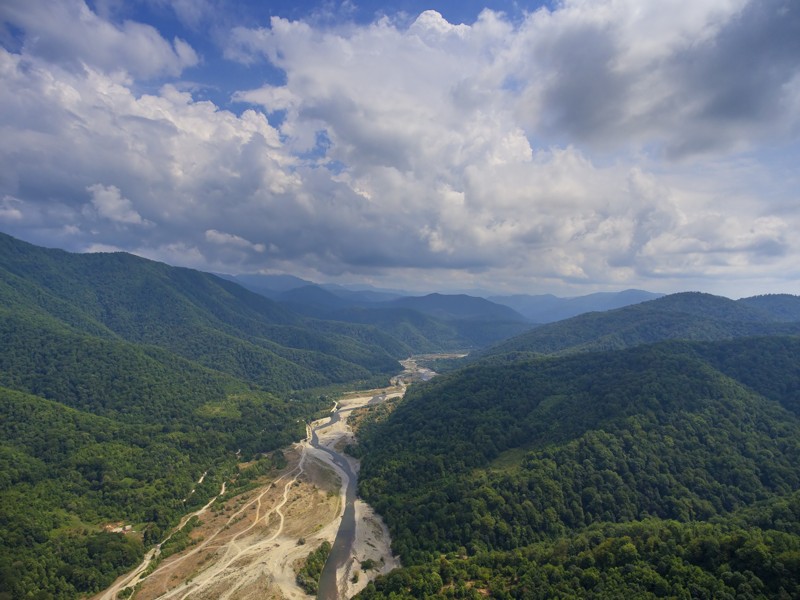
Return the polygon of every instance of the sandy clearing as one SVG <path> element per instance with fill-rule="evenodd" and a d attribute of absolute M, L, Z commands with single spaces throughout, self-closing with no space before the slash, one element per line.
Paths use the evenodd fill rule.
<path fill-rule="evenodd" d="M 337 573 L 340 589 L 344 589 L 343 597 L 350 598 L 366 587 L 367 583 L 373 579 L 379 574 L 387 573 L 393 569 L 401 566 L 399 560 L 386 550 L 390 545 L 390 538 L 388 529 L 383 521 L 367 503 L 357 500 L 355 504 L 356 526 L 356 538 L 351 557 L 347 564 Z M 361 562 L 372 559 L 376 566 L 371 571 L 361 571 Z M 353 582 L 353 576 L 355 572 L 359 572 L 358 582 Z"/>

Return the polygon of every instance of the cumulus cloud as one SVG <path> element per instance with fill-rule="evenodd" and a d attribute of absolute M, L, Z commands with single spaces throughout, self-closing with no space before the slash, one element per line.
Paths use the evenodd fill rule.
<path fill-rule="evenodd" d="M 122 196 L 120 190 L 114 186 L 105 186 L 99 183 L 87 187 L 87 191 L 91 193 L 91 204 L 84 207 L 84 212 L 91 215 L 95 214 L 100 217 L 119 224 L 144 225 L 152 225 L 134 209 L 130 200 Z"/>
<path fill-rule="evenodd" d="M 793 136 L 797 134 L 798 114 L 791 104 L 788 85 L 797 75 L 799 9 L 797 3 L 774 0 L 761 1 L 725 0 L 685 3 L 668 0 L 643 4 L 630 0 L 591 2 L 572 0 L 553 11 L 542 10 L 532 15 L 519 29 L 507 57 L 509 69 L 522 84 L 516 110 L 529 128 L 540 130 L 557 139 L 568 139 L 592 145 L 593 150 L 615 149 L 629 145 L 658 145 L 671 158 L 703 153 L 737 151 L 774 137 L 779 132 Z"/>
<path fill-rule="evenodd" d="M 515 21 L 486 9 L 473 24 L 450 24 L 436 11 L 426 11 L 406 26 L 385 17 L 364 26 L 273 18 L 266 26 L 231 30 L 225 55 L 248 66 L 267 61 L 285 73 L 284 81 L 230 92 L 241 112 L 230 112 L 168 84 L 147 95 L 137 91 L 137 79 L 179 71 L 197 58 L 193 51 L 139 23 L 112 24 L 77 1 L 62 10 L 84 13 L 86 22 L 44 44 L 33 34 L 46 26 L 32 24 L 44 3 L 26 11 L 18 1 L 1 10 L 28 29 L 20 48 L 0 50 L 0 195 L 0 220 L 27 224 L 29 232 L 57 231 L 76 248 L 120 247 L 169 262 L 229 272 L 268 268 L 324 278 L 370 277 L 373 283 L 396 283 L 399 277 L 455 286 L 492 285 L 520 290 L 672 284 L 678 277 L 733 279 L 792 272 L 798 247 L 790 233 L 798 227 L 797 188 L 764 152 L 779 143 L 787 166 L 798 153 L 800 71 L 796 3 L 779 1 L 709 0 L 694 3 L 568 0 Z M 129 48 L 116 61 L 86 58 L 77 33 L 97 32 L 96 48 Z M 147 46 L 155 58 L 147 69 L 139 59 Z M 59 59 L 53 51 L 57 44 L 68 51 Z"/>
<path fill-rule="evenodd" d="M 0 70 L 7 85 L 0 92 L 0 104 L 3 108 L 0 177 L 5 189 L 25 203 L 16 208 L 36 223 L 51 220 L 56 212 L 61 216 L 59 224 L 70 223 L 94 238 L 92 243 L 142 243 L 143 238 L 156 246 L 175 239 L 200 238 L 227 214 L 250 211 L 243 219 L 259 219 L 271 214 L 277 219 L 276 197 L 290 193 L 298 184 L 292 170 L 294 158 L 280 151 L 279 135 L 262 115 L 250 110 L 237 116 L 206 102 L 194 102 L 189 95 L 166 85 L 158 95 L 134 95 L 124 80 L 96 71 L 73 73 L 41 61 L 0 50 Z M 128 233 L 118 231 L 124 224 Z M 103 220 L 112 227 L 103 228 Z"/>
<path fill-rule="evenodd" d="M 0 4 L 0 17 L 4 25 L 10 24 L 24 33 L 23 52 L 72 69 L 87 65 L 108 71 L 124 71 L 138 77 L 153 77 L 163 75 L 179 75 L 183 69 L 198 64 L 198 56 L 189 44 L 178 37 L 169 42 L 152 26 L 127 20 L 118 25 L 100 17 L 82 0 L 8 0 Z"/>
<path fill-rule="evenodd" d="M 254 243 L 239 236 L 210 229 L 205 232 L 205 239 L 212 243 L 224 246 L 229 246 L 251 250 L 262 254 L 266 248 L 264 244 L 258 243 Z"/>
<path fill-rule="evenodd" d="M 641 181 L 656 178 L 631 165 L 654 167 L 660 155 L 687 156 L 712 150 L 723 153 L 751 147 L 799 117 L 788 101 L 780 101 L 798 71 L 790 61 L 774 62 L 770 81 L 757 85 L 761 68 L 740 76 L 751 98 L 733 98 L 730 102 L 773 105 L 773 112 L 741 110 L 728 114 L 713 104 L 734 91 L 704 84 L 696 75 L 724 67 L 720 76 L 733 81 L 739 76 L 735 62 L 746 52 L 736 44 L 754 33 L 749 26 L 767 30 L 782 16 L 778 3 L 750 5 L 740 1 L 696 3 L 686 12 L 673 3 L 574 2 L 531 14 L 518 28 L 488 10 L 472 26 L 448 24 L 436 11 L 424 12 L 407 30 L 398 29 L 386 19 L 356 30 L 319 31 L 304 23 L 274 18 L 269 28 L 235 30 L 231 44 L 232 56 L 263 57 L 287 71 L 287 85 L 242 93 L 238 98 L 289 113 L 280 132 L 304 148 L 322 129 L 331 144 L 324 155 L 349 167 L 337 179 L 369 201 L 364 212 L 379 205 L 397 220 L 415 214 L 422 225 L 414 236 L 419 248 L 406 256 L 405 267 L 427 262 L 459 268 L 489 269 L 509 260 L 532 274 L 594 281 L 619 275 L 652 274 L 652 239 L 670 230 L 703 246 L 716 263 L 733 253 L 735 231 L 755 220 L 763 208 L 752 202 L 723 222 L 695 205 L 697 178 L 666 185 L 657 195 Z M 771 52 L 783 57 L 797 56 L 791 36 L 782 35 L 749 62 L 761 66 Z M 785 243 L 773 245 L 776 258 L 789 251 Z M 721 238 L 718 251 L 708 251 L 711 238 Z M 704 226 L 685 228 L 695 218 Z M 670 252 L 659 260 L 676 262 Z"/>

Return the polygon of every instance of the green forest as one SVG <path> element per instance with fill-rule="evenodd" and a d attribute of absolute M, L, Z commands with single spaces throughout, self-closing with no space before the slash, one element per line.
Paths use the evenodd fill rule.
<path fill-rule="evenodd" d="M 331 544 L 325 540 L 318 548 L 310 553 L 306 558 L 303 565 L 296 573 L 296 582 L 308 595 L 315 595 L 318 591 L 320 578 L 326 561 L 331 551 Z"/>
<path fill-rule="evenodd" d="M 413 388 L 387 419 L 364 427 L 357 452 L 363 459 L 359 493 L 385 517 L 404 568 L 370 584 L 360 598 L 421 597 L 573 598 L 666 597 L 705 598 L 794 598 L 800 596 L 800 402 L 800 338 L 770 337 L 713 342 L 665 342 L 623 350 L 478 364 Z"/>
<path fill-rule="evenodd" d="M 301 423 L 289 427 L 321 406 L 319 401 L 285 403 L 261 391 L 220 396 L 217 403 L 204 402 L 183 417 L 174 416 L 161 423 L 136 418 L 99 416 L 32 395 L 0 387 L 0 513 L 0 598 L 74 598 L 77 594 L 98 591 L 109 585 L 117 575 L 141 560 L 144 548 L 162 540 L 167 531 L 190 509 L 196 509 L 219 490 L 221 482 L 237 473 L 237 450 L 248 451 L 248 457 L 284 446 L 304 435 Z M 106 532 L 101 526 L 119 523 L 131 524 L 134 535 Z M 172 397 L 164 394 L 159 396 L 168 407 Z M 196 483 L 204 472 L 203 484 Z"/>
<path fill-rule="evenodd" d="M 683 292 L 605 312 L 592 312 L 542 326 L 488 348 L 482 354 L 493 356 L 504 356 L 523 353 L 551 354 L 622 349 L 667 340 L 721 341 L 735 338 L 770 335 L 800 335 L 800 297 L 785 295 L 768 295 L 737 300 L 696 292 Z"/>

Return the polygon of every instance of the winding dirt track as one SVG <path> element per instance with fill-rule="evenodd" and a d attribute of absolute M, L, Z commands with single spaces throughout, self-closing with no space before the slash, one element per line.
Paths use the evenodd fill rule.
<path fill-rule="evenodd" d="M 168 540 L 172 534 L 169 535 L 164 541 L 158 544 L 146 553 L 142 562 L 135 570 L 121 577 L 109 588 L 99 596 L 96 596 L 97 600 L 115 600 L 118 594 L 123 588 L 135 586 L 140 580 L 143 574 L 153 560 L 158 557 L 162 544 Z M 217 498 L 225 493 L 226 483 L 223 481 L 219 494 L 211 499 L 205 506 L 198 510 L 183 517 L 172 533 L 179 531 L 192 517 L 201 515 L 212 505 Z M 206 474 L 204 473 L 198 482 L 201 483 Z"/>
<path fill-rule="evenodd" d="M 304 443 L 299 465 L 292 471 L 278 478 L 274 483 L 275 484 L 290 475 L 294 476 L 285 483 L 281 501 L 262 516 L 262 499 L 268 492 L 271 487 L 257 495 L 255 499 L 245 504 L 228 519 L 227 525 L 229 525 L 255 503 L 256 513 L 252 523 L 245 529 L 235 534 L 226 544 L 225 553 L 215 566 L 201 573 L 192 582 L 164 594 L 160 598 L 167 599 L 179 596 L 182 600 L 192 594 L 201 595 L 204 590 L 215 584 L 218 577 L 238 560 L 244 556 L 262 551 L 283 532 L 285 517 L 281 510 L 288 501 L 290 489 L 303 473 L 307 447 Z M 277 514 L 279 518 L 279 525 L 273 534 L 255 544 L 240 546 L 238 540 L 252 531 L 263 518 L 264 524 L 268 526 L 271 514 Z M 210 545 L 223 529 L 219 530 L 192 550 L 165 566 L 165 570 L 172 569 Z M 232 587 L 218 599 L 225 600 L 235 592 L 236 588 Z"/>

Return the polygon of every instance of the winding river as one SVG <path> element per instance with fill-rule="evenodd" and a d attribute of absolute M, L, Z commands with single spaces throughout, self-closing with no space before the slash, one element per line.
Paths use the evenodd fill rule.
<path fill-rule="evenodd" d="M 340 596 L 336 572 L 349 560 L 355 538 L 355 506 L 357 483 L 357 476 L 346 457 L 326 446 L 320 444 L 317 432 L 331 426 L 339 421 L 344 413 L 354 410 L 355 406 L 348 408 L 335 408 L 328 419 L 311 430 L 311 446 L 328 454 L 334 463 L 347 477 L 347 486 L 345 492 L 345 505 L 341 523 L 336 536 L 329 556 L 323 568 L 320 578 L 317 599 L 322 600 L 338 600 Z M 419 367 L 412 358 L 401 362 L 406 370 L 392 381 L 393 385 L 398 383 L 404 387 L 408 381 L 416 380 L 427 381 L 437 373 L 423 367 Z M 379 404 L 387 400 L 387 393 L 373 395 L 367 405 Z"/>
<path fill-rule="evenodd" d="M 332 425 L 341 419 L 341 413 L 352 409 L 336 409 L 325 423 L 312 429 L 311 443 L 313 447 L 330 455 L 333 462 L 347 477 L 347 486 L 345 492 L 345 505 L 341 523 L 332 547 L 331 552 L 324 566 L 320 579 L 317 598 L 321 600 L 338 600 L 339 594 L 337 579 L 337 571 L 349 558 L 355 538 L 355 509 L 354 505 L 356 497 L 357 477 L 346 458 L 339 453 L 319 443 L 317 432 Z"/>

